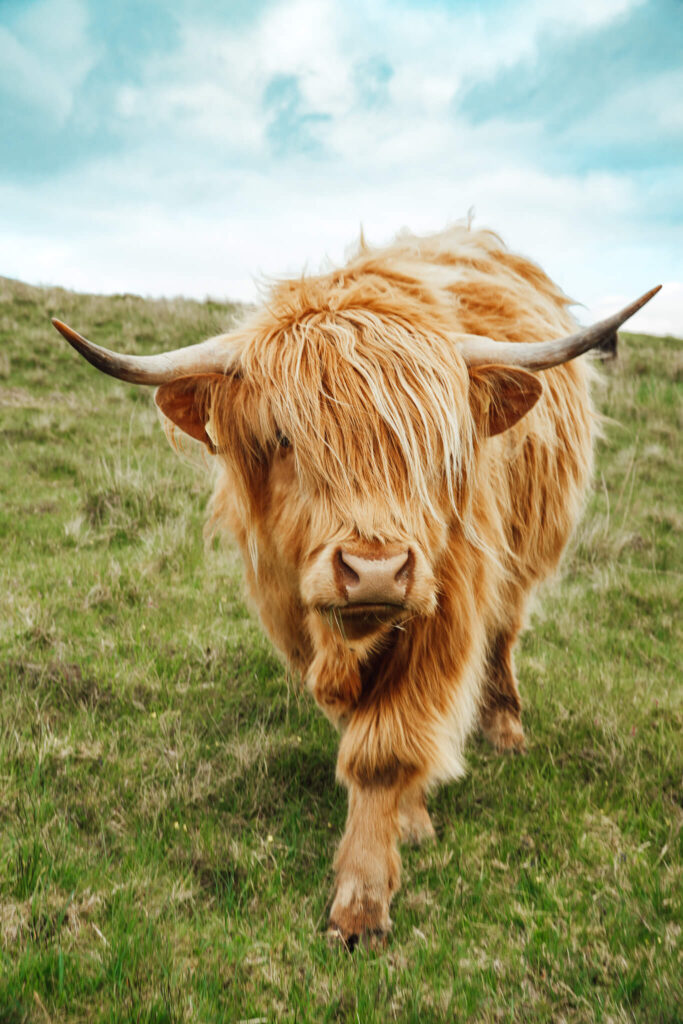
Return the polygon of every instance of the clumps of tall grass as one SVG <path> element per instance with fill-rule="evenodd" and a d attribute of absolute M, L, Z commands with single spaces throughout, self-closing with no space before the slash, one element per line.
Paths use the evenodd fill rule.
<path fill-rule="evenodd" d="M 153 458 L 137 455 L 124 443 L 100 458 L 94 472 L 91 468 L 75 532 L 92 534 L 97 540 L 111 545 L 136 543 L 143 539 L 146 533 L 169 521 L 187 517 L 188 506 L 198 500 L 165 452 L 157 450 Z"/>

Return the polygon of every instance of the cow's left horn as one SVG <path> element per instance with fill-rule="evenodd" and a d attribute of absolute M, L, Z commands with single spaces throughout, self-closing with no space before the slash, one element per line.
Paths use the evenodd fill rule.
<path fill-rule="evenodd" d="M 232 353 L 225 334 L 201 343 L 161 354 L 145 356 L 135 356 L 119 354 L 92 343 L 58 319 L 52 318 L 53 325 L 84 358 L 99 370 L 116 378 L 136 384 L 155 385 L 168 383 L 180 377 L 201 373 L 226 373 L 232 361 Z"/>
<path fill-rule="evenodd" d="M 469 336 L 458 343 L 458 348 L 468 365 L 501 364 L 512 365 L 533 371 L 543 370 L 562 364 L 592 349 L 605 344 L 616 332 L 620 326 L 646 304 L 660 289 L 660 284 L 614 315 L 576 333 L 557 340 L 533 343 L 498 342 L 485 337 Z"/>

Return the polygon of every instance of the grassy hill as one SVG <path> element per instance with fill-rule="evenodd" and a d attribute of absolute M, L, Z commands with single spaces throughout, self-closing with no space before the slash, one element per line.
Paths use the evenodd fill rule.
<path fill-rule="evenodd" d="M 430 803 L 439 843 L 404 854 L 403 886 L 393 905 L 394 929 L 386 952 L 344 954 L 323 940 L 334 847 L 344 825 L 345 795 L 334 783 L 336 735 L 274 656 L 243 601 L 237 558 L 203 546 L 202 525 L 208 486 L 204 470 L 173 455 L 159 427 L 150 391 L 104 378 L 82 361 L 48 324 L 55 314 L 100 343 L 126 351 L 151 352 L 199 340 L 230 325 L 237 309 L 215 303 L 86 296 L 0 279 L 0 1022 L 408 1021 L 567 1022 L 681 1021 L 683 1002 L 681 939 L 682 706 L 681 701 L 681 341 L 622 334 L 618 362 L 606 365 L 601 407 L 608 416 L 593 493 L 561 578 L 545 591 L 517 657 L 530 751 L 525 758 L 498 758 L 476 737 L 470 745 L 468 778 L 439 790 Z"/>

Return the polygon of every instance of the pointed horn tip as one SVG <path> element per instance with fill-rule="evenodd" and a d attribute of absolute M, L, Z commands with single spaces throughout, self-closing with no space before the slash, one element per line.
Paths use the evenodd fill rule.
<path fill-rule="evenodd" d="M 648 291 L 625 308 L 617 315 L 620 321 L 619 326 L 629 319 L 644 307 L 661 289 L 663 285 L 659 284 Z"/>
<path fill-rule="evenodd" d="M 655 286 L 643 295 L 640 301 L 644 304 L 656 295 L 662 288 L 662 284 L 657 284 L 659 285 Z"/>
<path fill-rule="evenodd" d="M 70 341 L 73 339 L 83 340 L 80 335 L 66 324 L 57 318 L 52 317 L 51 322 L 56 329 L 66 340 Z"/>

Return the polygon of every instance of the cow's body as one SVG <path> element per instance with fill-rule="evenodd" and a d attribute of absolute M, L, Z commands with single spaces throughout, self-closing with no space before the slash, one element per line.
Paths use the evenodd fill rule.
<path fill-rule="evenodd" d="M 269 636 L 341 732 L 337 776 L 349 790 L 349 816 L 336 859 L 337 881 L 330 926 L 346 941 L 387 932 L 389 905 L 399 879 L 398 837 L 419 840 L 434 834 L 423 797 L 430 786 L 463 773 L 463 745 L 478 721 L 498 749 L 523 749 L 520 700 L 510 657 L 533 587 L 555 569 L 579 514 L 591 471 L 594 416 L 589 395 L 590 367 L 582 359 L 553 366 L 537 376 L 514 365 L 525 344 L 564 336 L 574 328 L 567 299 L 536 265 L 508 251 L 494 234 L 457 227 L 427 239 L 405 236 L 385 251 L 362 248 L 346 267 L 323 276 L 286 282 L 275 287 L 265 308 L 234 333 L 206 343 L 212 372 L 198 372 L 195 350 L 179 350 L 174 371 L 160 370 L 162 356 L 147 362 L 122 356 L 119 370 L 111 370 L 111 357 L 59 323 L 59 328 L 96 366 L 126 379 L 161 384 L 156 401 L 172 422 L 207 445 L 220 464 L 211 514 L 214 525 L 234 536 L 243 554 L 248 590 Z M 531 369 L 538 369 L 539 346 L 532 344 Z M 483 358 L 485 345 L 503 361 Z"/>
<path fill-rule="evenodd" d="M 417 839 L 431 829 L 422 798 L 426 787 L 461 774 L 464 741 L 480 715 L 486 734 L 501 749 L 523 747 L 519 696 L 510 657 L 533 586 L 554 570 L 575 524 L 591 472 L 593 414 L 588 391 L 589 370 L 581 360 L 545 371 L 543 398 L 510 429 L 484 440 L 473 439 L 473 452 L 462 445 L 460 471 L 470 478 L 458 483 L 454 513 L 435 524 L 446 535 L 425 541 L 425 548 L 441 547 L 433 567 L 438 599 L 434 614 L 417 615 L 382 637 L 379 651 L 364 659 L 353 658 L 354 641 L 325 622 L 313 621 L 301 596 L 301 570 L 312 543 L 308 519 L 312 494 L 297 487 L 293 450 L 276 460 L 257 506 L 228 459 L 213 499 L 213 518 L 236 537 L 242 552 L 250 596 L 272 641 L 308 682 L 319 704 L 342 729 L 337 774 L 351 792 L 350 826 L 338 860 L 340 883 L 331 919 L 344 937 L 387 928 L 388 897 L 399 877 L 393 839 L 401 814 L 404 833 Z M 540 341 L 572 330 L 566 298 L 537 267 L 507 251 L 493 234 L 457 229 L 428 240 L 405 239 L 386 252 L 362 252 L 343 270 L 319 279 L 288 282 L 276 289 L 268 308 L 243 334 L 246 358 L 267 364 L 274 338 L 316 316 L 332 320 L 346 309 L 369 310 L 379 317 L 396 316 L 422 337 L 432 332 L 483 335 L 509 341 Z M 385 829 L 376 842 L 385 862 L 376 878 L 365 879 L 364 856 L 356 851 L 384 817 Z M 358 824 L 354 820 L 354 801 L 362 805 L 366 801 L 389 807 L 385 815 L 367 807 Z M 466 391 L 465 368 L 452 382 L 453 392 Z M 357 659 L 361 661 L 360 682 L 355 679 Z M 363 534 L 373 539 L 373 523 Z M 382 478 L 376 479 L 382 502 Z"/>

